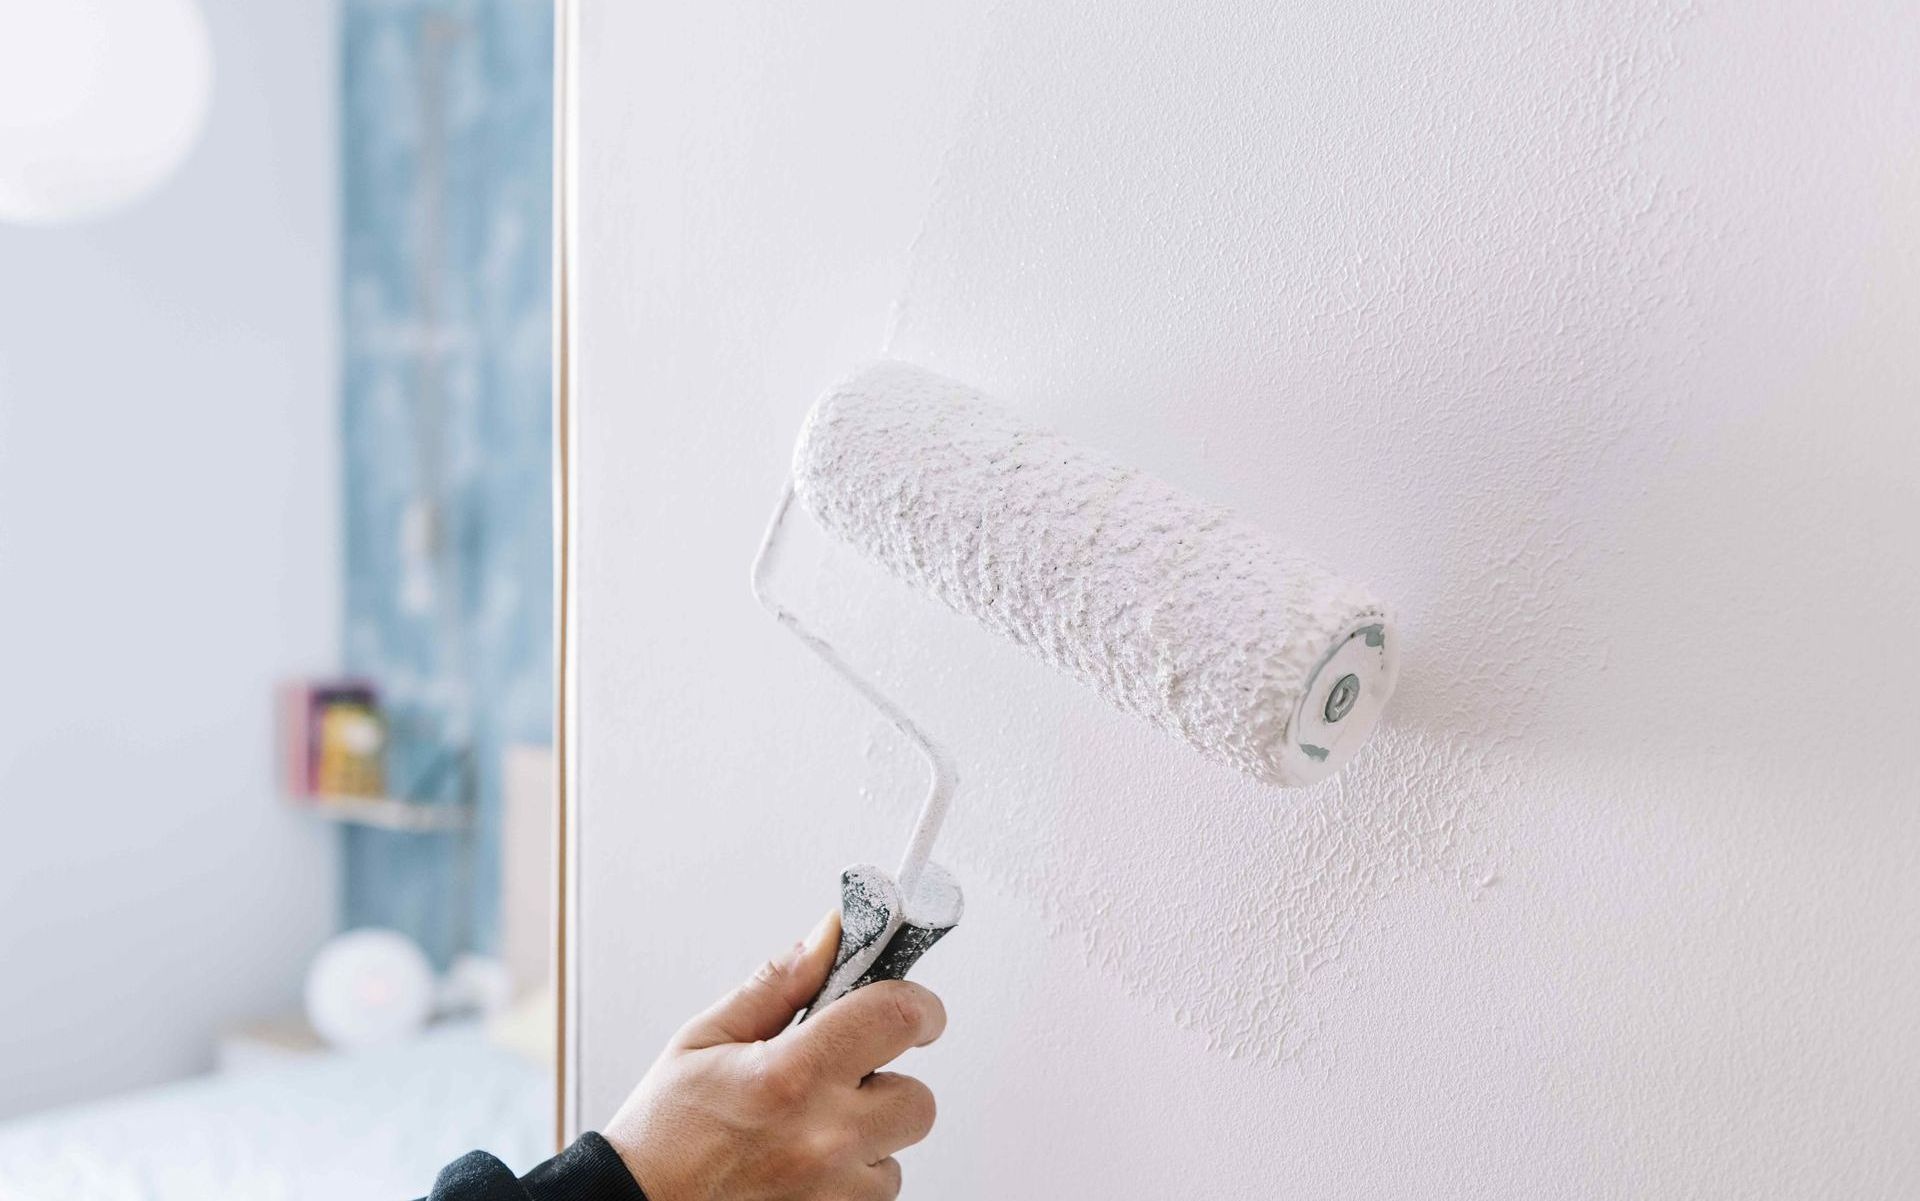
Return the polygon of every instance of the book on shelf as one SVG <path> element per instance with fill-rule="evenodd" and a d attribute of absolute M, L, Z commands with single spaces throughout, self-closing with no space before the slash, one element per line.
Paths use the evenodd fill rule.
<path fill-rule="evenodd" d="M 329 796 L 374 797 L 384 795 L 387 730 L 375 685 L 360 679 L 322 680 L 286 680 L 277 691 L 281 788 L 291 798 L 308 801 Z"/>

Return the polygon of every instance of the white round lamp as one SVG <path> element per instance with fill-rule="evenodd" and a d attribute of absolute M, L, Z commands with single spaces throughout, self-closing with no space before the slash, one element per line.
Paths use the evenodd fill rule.
<path fill-rule="evenodd" d="M 309 969 L 305 989 L 306 1012 L 312 1028 L 332 1046 L 351 1049 L 389 1044 L 413 1035 L 425 1025 L 432 1011 L 435 984 L 433 970 L 426 956 L 413 940 L 395 930 L 363 928 L 337 935 L 322 947 Z"/>
<path fill-rule="evenodd" d="M 204 17 L 194 0 L 0 0 L 0 221 L 36 225 L 62 224 L 102 214 L 132 202 L 157 186 L 187 157 L 204 124 L 212 90 L 212 47 Z"/>

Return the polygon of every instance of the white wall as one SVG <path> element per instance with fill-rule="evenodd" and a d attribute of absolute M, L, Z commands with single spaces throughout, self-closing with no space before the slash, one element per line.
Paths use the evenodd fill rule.
<path fill-rule="evenodd" d="M 968 919 L 923 965 L 953 1014 L 945 1041 L 908 1061 L 941 1095 L 940 1128 L 905 1160 L 911 1197 L 1887 1196 L 1919 1193 L 1920 775 L 1913 759 L 1920 600 L 1920 156 L 1920 18 L 1894 0 L 1755 11 L 1661 0 L 1608 5 L 1141 3 L 990 6 L 584 5 L 580 52 L 580 1071 L 582 1124 L 602 1122 L 674 1024 L 829 905 L 841 864 L 895 859 L 916 792 L 912 756 L 749 600 L 744 574 L 804 409 L 821 386 L 884 344 L 1247 514 L 1399 603 L 1406 637 L 1403 690 L 1374 746 L 1337 782 L 1280 795 L 1217 770 L 824 544 L 810 545 L 778 585 L 953 745 L 968 777 L 941 852 L 968 888 Z"/>
<path fill-rule="evenodd" d="M 205 139 L 177 176 L 143 204 L 93 225 L 42 230 L 0 226 L 0 1115 L 209 1067 L 217 1026 L 293 1006 L 305 961 L 336 917 L 336 836 L 277 805 L 271 759 L 271 688 L 277 673 L 329 666 L 337 644 L 339 581 L 335 339 L 337 53 L 335 6 L 210 0 L 217 88 Z"/>

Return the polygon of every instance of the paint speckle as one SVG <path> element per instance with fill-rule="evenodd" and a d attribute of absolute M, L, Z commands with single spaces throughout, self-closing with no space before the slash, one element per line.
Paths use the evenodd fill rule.
<path fill-rule="evenodd" d="M 1323 1030 L 1356 982 L 1350 965 L 1365 961 L 1372 916 L 1386 895 L 1409 887 L 1470 894 L 1497 848 L 1485 813 L 1517 778 L 1504 757 L 1389 722 L 1340 776 L 1274 804 L 1262 787 L 1216 770 L 1180 766 L 1185 752 L 1148 744 L 1113 747 L 1116 772 L 1136 782 L 1126 792 L 1092 795 L 1077 787 L 1073 765 L 1046 762 L 1040 735 L 1021 734 L 961 751 L 972 766 L 943 837 L 941 856 L 976 897 L 992 893 L 1031 911 L 1046 931 L 1107 981 L 1214 1050 L 1236 1059 L 1318 1065 Z M 917 762 L 896 738 L 885 769 L 901 783 L 881 790 L 901 821 L 910 812 Z M 1044 693 L 1033 700 L 1036 710 L 1057 698 Z"/>

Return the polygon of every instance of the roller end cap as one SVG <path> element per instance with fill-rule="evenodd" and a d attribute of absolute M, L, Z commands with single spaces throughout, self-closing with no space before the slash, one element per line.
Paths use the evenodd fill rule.
<path fill-rule="evenodd" d="M 1369 737 L 1397 683 L 1398 635 L 1385 616 L 1358 621 L 1335 640 L 1312 672 L 1291 720 L 1281 768 L 1288 784 L 1308 785 L 1329 777 L 1348 762 Z"/>

